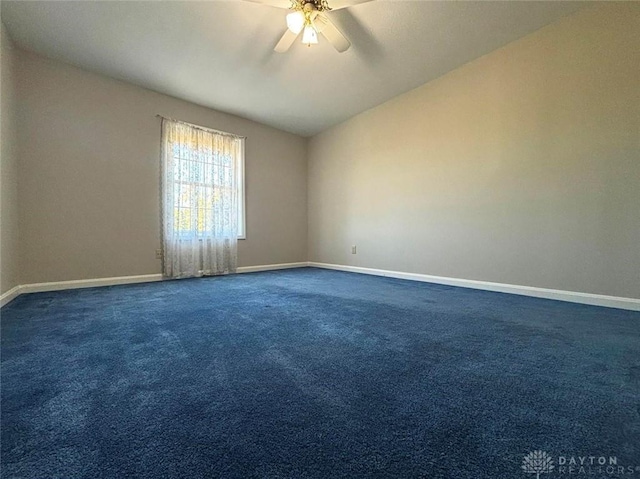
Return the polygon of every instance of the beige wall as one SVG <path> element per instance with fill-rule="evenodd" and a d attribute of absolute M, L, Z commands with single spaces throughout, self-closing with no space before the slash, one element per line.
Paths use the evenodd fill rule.
<path fill-rule="evenodd" d="M 18 181 L 15 109 L 14 55 L 13 45 L 7 35 L 4 26 L 0 20 L 0 49 L 1 53 L 0 66 L 1 83 L 0 88 L 0 294 L 6 292 L 19 284 L 18 221 L 17 185 Z"/>
<path fill-rule="evenodd" d="M 23 284 L 42 282 L 160 273 L 160 261 L 155 258 L 155 251 L 160 245 L 159 220 L 159 180 L 160 124 L 159 114 L 246 136 L 247 239 L 239 242 L 239 266 L 305 261 L 307 256 L 306 139 L 247 120 L 215 111 L 18 50 L 16 57 L 19 109 L 18 115 L 20 163 L 19 209 Z"/>
<path fill-rule="evenodd" d="M 313 261 L 620 296 L 640 299 L 640 3 L 599 4 L 562 20 L 312 138 L 309 145 L 309 257 Z M 357 255 L 350 254 L 351 244 L 358 247 Z"/>

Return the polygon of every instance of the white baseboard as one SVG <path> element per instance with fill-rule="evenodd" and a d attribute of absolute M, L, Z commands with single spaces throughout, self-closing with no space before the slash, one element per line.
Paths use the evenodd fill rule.
<path fill-rule="evenodd" d="M 27 284 L 23 285 L 18 285 L 0 296 L 0 308 L 22 294 L 63 290 L 127 284 L 142 283 L 160 281 L 164 278 L 160 274 L 114 277 L 89 279 Z"/>
<path fill-rule="evenodd" d="M 534 287 L 428 275 L 360 267 L 313 262 L 296 262 L 290 263 L 238 267 L 237 273 L 245 273 L 307 267 L 307 266 L 365 274 L 432 283 L 535 297 L 592 305 L 640 311 L 640 299 L 619 297 Z M 161 281 L 164 277 L 160 274 L 144 275 L 53 282 L 18 285 L 0 296 L 0 308 L 21 294 L 103 286 Z"/>
<path fill-rule="evenodd" d="M 125 276 L 119 277 L 98 278 L 92 279 L 39 283 L 27 284 L 21 286 L 21 294 L 28 293 L 54 291 L 61 290 L 85 288 L 117 285 L 161 281 L 163 278 L 161 274 L 150 274 L 148 275 Z"/>
<path fill-rule="evenodd" d="M 542 288 L 491 282 L 428 275 L 360 267 L 312 262 L 307 264 L 314 267 L 387 277 L 440 284 L 461 287 L 507 293 L 556 300 L 636 311 L 640 311 L 640 299 L 620 297 L 569 291 Z"/>
<path fill-rule="evenodd" d="M 0 296 L 0 308 L 14 299 L 21 294 L 21 287 L 22 286 L 18 285 L 11 289 L 1 295 Z"/>
<path fill-rule="evenodd" d="M 237 267 L 237 273 L 246 273 L 255 272 L 277 270 L 305 267 L 309 266 L 307 262 L 296 262 L 294 263 L 272 264 L 266 265 L 262 265 L 242 267 Z"/>
<path fill-rule="evenodd" d="M 73 289 L 140 283 L 153 282 L 164 280 L 162 274 L 149 274 L 147 275 L 127 276 L 64 281 L 18 285 L 0 296 L 0 308 L 22 294 Z M 306 262 L 299 262 L 295 263 L 290 263 L 250 266 L 237 268 L 237 273 L 244 273 L 294 268 L 305 267 L 309 264 Z"/>

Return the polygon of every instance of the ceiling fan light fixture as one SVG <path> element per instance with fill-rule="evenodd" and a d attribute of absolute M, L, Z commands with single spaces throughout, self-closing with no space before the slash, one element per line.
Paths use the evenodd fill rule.
<path fill-rule="evenodd" d="M 328 4 L 328 0 L 290 0 L 290 11 L 286 16 L 287 28 L 273 50 L 278 53 L 286 53 L 302 32 L 302 43 L 311 46 L 319 43 L 318 34 L 322 33 L 326 40 L 340 53 L 347 51 L 351 44 L 326 15 L 332 9 Z M 339 9 L 345 6 L 367 2 L 373 0 L 342 0 L 348 4 L 336 7 Z M 284 0 L 244 0 L 259 3 L 280 2 Z"/>
<path fill-rule="evenodd" d="M 296 12 L 289 13 L 286 17 L 287 26 L 291 32 L 297 35 L 302 31 L 305 25 L 305 15 L 300 11 L 294 11 Z"/>
<path fill-rule="evenodd" d="M 316 30 L 309 24 L 304 27 L 303 37 L 302 38 L 302 43 L 307 45 L 309 46 L 312 44 L 318 44 L 318 39 Z"/>

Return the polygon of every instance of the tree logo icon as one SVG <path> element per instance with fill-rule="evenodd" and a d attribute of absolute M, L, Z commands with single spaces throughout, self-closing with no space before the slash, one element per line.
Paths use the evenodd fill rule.
<path fill-rule="evenodd" d="M 527 473 L 536 474 L 536 479 L 540 479 L 540 474 L 549 473 L 554 469 L 553 461 L 550 455 L 543 451 L 539 450 L 528 453 L 524 458 L 522 466 L 523 471 Z"/>

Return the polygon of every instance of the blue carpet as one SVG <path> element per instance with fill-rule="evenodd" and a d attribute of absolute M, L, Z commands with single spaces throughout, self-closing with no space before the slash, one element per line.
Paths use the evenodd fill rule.
<path fill-rule="evenodd" d="M 2 478 L 11 478 L 433 478 L 535 478 L 521 469 L 524 454 L 536 449 L 556 456 L 617 456 L 618 464 L 640 466 L 640 313 L 362 275 L 308 268 L 295 270 L 24 295 L 2 309 Z M 570 476 L 543 474 L 545 479 Z"/>

